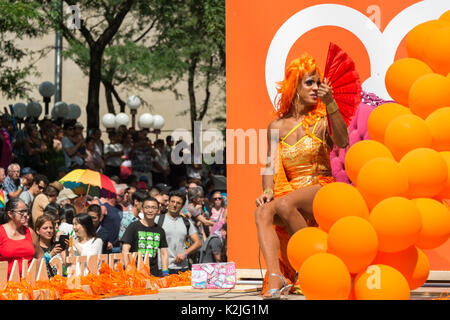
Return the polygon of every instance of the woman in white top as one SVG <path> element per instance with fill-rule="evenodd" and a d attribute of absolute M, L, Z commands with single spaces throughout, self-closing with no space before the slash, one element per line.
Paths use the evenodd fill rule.
<path fill-rule="evenodd" d="M 73 229 L 75 233 L 75 238 L 73 242 L 75 256 L 87 256 L 101 254 L 103 242 L 96 234 L 95 228 L 93 224 L 92 219 L 87 213 L 83 213 L 74 217 L 73 224 Z"/>
<path fill-rule="evenodd" d="M 76 236 L 73 241 L 74 256 L 88 256 L 101 254 L 102 252 L 103 241 L 96 235 L 95 227 L 94 227 L 91 216 L 85 213 L 82 213 L 73 218 L 73 229 Z M 77 263 L 76 270 L 76 275 L 81 275 L 80 267 Z M 88 272 L 86 267 L 84 273 L 86 276 Z"/>

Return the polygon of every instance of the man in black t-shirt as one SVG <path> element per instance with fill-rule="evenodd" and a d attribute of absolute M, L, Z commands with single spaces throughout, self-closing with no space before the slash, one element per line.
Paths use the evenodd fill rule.
<path fill-rule="evenodd" d="M 150 273 L 155 276 L 164 276 L 168 275 L 168 246 L 164 230 L 153 222 L 156 216 L 159 212 L 159 203 L 154 197 L 148 197 L 143 202 L 143 210 L 144 218 L 138 221 L 131 223 L 126 230 L 121 240 L 122 244 L 122 251 L 125 255 L 131 252 L 139 252 L 144 256 L 147 251 L 149 253 Z M 158 250 L 160 248 L 162 273 L 158 268 Z"/>

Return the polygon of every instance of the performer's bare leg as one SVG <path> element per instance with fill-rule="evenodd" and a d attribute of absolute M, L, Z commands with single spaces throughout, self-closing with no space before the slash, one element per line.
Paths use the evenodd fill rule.
<path fill-rule="evenodd" d="M 320 189 L 320 185 L 315 185 L 293 191 L 289 194 L 258 207 L 255 211 L 255 217 L 257 228 L 258 238 L 261 250 L 266 263 L 268 274 L 275 273 L 281 276 L 281 272 L 278 259 L 279 243 L 278 237 L 273 227 L 273 224 L 281 225 L 286 227 L 289 234 L 291 235 L 300 229 L 308 226 L 305 218 L 309 219 L 313 217 L 312 210 L 312 203 L 316 192 Z M 268 277 L 268 290 L 282 287 L 282 281 L 277 277 Z"/>
<path fill-rule="evenodd" d="M 258 239 L 260 246 L 261 252 L 266 263 L 267 272 L 281 275 L 281 272 L 278 260 L 279 240 L 274 228 L 273 228 L 275 213 L 276 213 L 275 209 L 274 200 L 259 207 L 255 211 L 255 217 L 257 228 Z M 282 287 L 282 281 L 277 277 L 269 277 L 268 279 L 269 289 Z"/>
<path fill-rule="evenodd" d="M 291 237 L 296 232 L 304 227 L 308 226 L 308 222 L 314 222 L 313 207 L 313 201 L 316 194 L 321 187 L 321 185 L 313 185 L 305 188 L 298 189 L 280 198 L 275 199 L 275 209 L 277 214 L 283 222 L 283 224 Z M 299 219 L 299 212 L 301 217 Z"/>

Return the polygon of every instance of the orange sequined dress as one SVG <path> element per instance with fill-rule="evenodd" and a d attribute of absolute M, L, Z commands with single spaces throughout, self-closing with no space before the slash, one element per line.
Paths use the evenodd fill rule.
<path fill-rule="evenodd" d="M 300 126 L 304 123 L 301 123 L 294 127 L 287 135 L 280 139 L 278 154 L 277 172 L 274 177 L 274 198 L 280 197 L 298 189 L 317 184 L 324 185 L 335 181 L 331 173 L 330 156 L 330 147 L 326 142 L 325 129 L 323 135 L 319 138 L 315 133 L 318 125 L 322 120 L 326 126 L 326 117 L 319 117 L 315 123 L 312 132 L 308 132 L 305 136 L 298 140 L 294 145 L 290 145 L 285 142 L 286 138 Z M 274 226 L 280 241 L 279 261 L 281 271 L 286 278 L 295 283 L 296 272 L 290 265 L 287 256 L 287 245 L 290 237 L 285 228 L 277 226 Z M 267 282 L 267 272 L 262 293 L 266 292 Z M 309 225 L 314 225 L 315 221 L 308 221 Z"/>

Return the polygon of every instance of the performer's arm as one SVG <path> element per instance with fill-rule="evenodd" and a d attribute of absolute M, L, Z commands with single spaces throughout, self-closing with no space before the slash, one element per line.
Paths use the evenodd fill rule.
<path fill-rule="evenodd" d="M 332 93 L 332 89 L 328 85 L 327 79 L 325 79 L 324 83 L 321 84 L 318 90 L 318 95 L 321 100 L 325 103 L 331 122 L 331 127 L 332 135 L 330 135 L 332 142 L 340 148 L 344 148 L 348 145 L 349 141 L 348 132 L 347 126 L 339 111 L 337 104 L 334 99 Z"/>
<path fill-rule="evenodd" d="M 267 137 L 268 139 L 267 158 L 267 162 L 266 167 L 262 176 L 262 180 L 263 194 L 256 199 L 256 205 L 259 206 L 267 202 L 273 201 L 274 187 L 274 182 L 275 160 L 275 156 L 276 152 L 273 152 L 273 147 L 278 145 L 278 135 L 273 135 L 271 130 L 275 130 L 279 129 L 275 124 L 276 120 L 270 123 L 268 127 Z"/>

